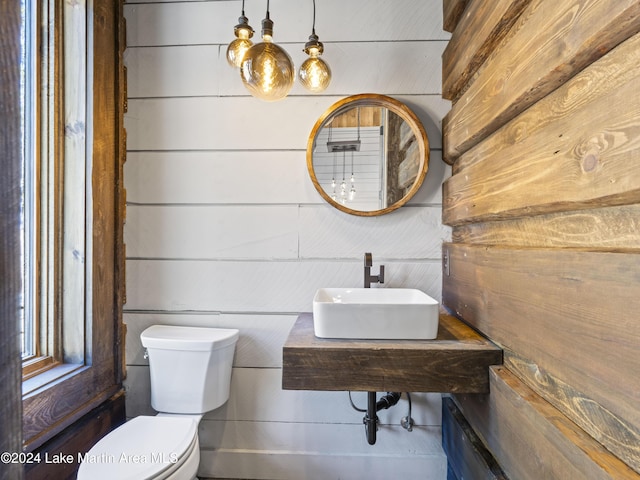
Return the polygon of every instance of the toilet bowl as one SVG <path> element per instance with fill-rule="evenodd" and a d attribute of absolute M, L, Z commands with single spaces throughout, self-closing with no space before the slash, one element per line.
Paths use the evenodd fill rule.
<path fill-rule="evenodd" d="M 78 473 L 78 480 L 192 480 L 196 478 L 200 457 L 198 434 L 198 424 L 204 414 L 223 405 L 228 400 L 234 351 L 239 334 L 238 329 L 227 329 L 155 325 L 142 332 L 141 340 L 148 353 L 151 379 L 152 407 L 159 412 L 156 416 L 141 416 L 133 418 L 104 437 L 83 456 Z"/>

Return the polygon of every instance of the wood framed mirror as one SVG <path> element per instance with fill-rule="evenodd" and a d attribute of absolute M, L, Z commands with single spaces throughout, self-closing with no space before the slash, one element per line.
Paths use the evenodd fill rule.
<path fill-rule="evenodd" d="M 404 205 L 417 192 L 424 180 L 429 165 L 429 142 L 424 128 L 417 116 L 403 103 L 393 98 L 378 94 L 359 94 L 342 99 L 330 107 L 318 120 L 314 126 L 307 143 L 307 168 L 315 188 L 327 202 L 345 213 L 362 216 L 374 216 L 388 213 Z"/>

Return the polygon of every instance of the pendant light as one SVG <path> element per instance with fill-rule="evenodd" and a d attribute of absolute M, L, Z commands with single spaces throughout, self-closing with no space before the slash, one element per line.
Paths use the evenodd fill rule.
<path fill-rule="evenodd" d="M 313 0 L 313 19 L 312 32 L 303 50 L 309 57 L 301 66 L 298 75 L 301 84 L 308 90 L 315 93 L 324 91 L 328 86 L 331 80 L 331 71 L 329 67 L 320 57 L 324 50 L 323 46 L 315 32 L 315 21 L 316 13 L 315 0 Z"/>
<path fill-rule="evenodd" d="M 234 33 L 236 37 L 229 45 L 226 52 L 226 57 L 229 65 L 235 68 L 239 68 L 246 52 L 253 44 L 249 39 L 253 36 L 254 31 L 248 23 L 248 19 L 245 15 L 244 8 L 244 0 L 242 1 L 241 15 L 238 20 L 239 23 L 234 27 Z"/>
<path fill-rule="evenodd" d="M 273 22 L 270 18 L 269 11 L 269 0 L 267 0 L 266 18 L 262 22 L 262 42 L 252 46 L 247 50 L 241 63 L 240 72 L 241 78 L 245 86 L 252 95 L 266 101 L 277 101 L 287 96 L 293 86 L 295 75 L 295 71 L 292 60 L 285 50 L 272 41 L 273 29 Z"/>

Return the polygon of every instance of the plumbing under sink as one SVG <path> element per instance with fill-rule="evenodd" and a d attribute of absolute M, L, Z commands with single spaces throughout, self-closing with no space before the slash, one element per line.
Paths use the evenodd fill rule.
<path fill-rule="evenodd" d="M 437 301 L 420 290 L 405 288 L 322 288 L 317 290 L 313 300 L 314 333 L 316 337 L 325 338 L 350 339 L 434 339 L 437 335 L 439 316 L 439 305 Z"/>

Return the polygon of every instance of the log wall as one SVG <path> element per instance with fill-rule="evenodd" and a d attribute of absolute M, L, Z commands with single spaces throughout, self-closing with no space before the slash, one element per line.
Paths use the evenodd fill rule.
<path fill-rule="evenodd" d="M 589 0 L 501 0 L 489 11 L 481 0 L 470 0 L 457 18 L 450 42 L 443 55 L 443 95 L 454 103 L 443 125 L 443 156 L 454 174 L 443 185 L 443 222 L 453 228 L 452 241 L 443 245 L 443 304 L 505 349 L 505 366 L 492 371 L 490 396 L 454 396 L 455 402 L 509 478 L 640 478 L 640 315 L 640 216 L 640 5 L 637 1 Z"/>

